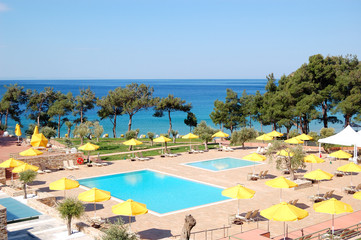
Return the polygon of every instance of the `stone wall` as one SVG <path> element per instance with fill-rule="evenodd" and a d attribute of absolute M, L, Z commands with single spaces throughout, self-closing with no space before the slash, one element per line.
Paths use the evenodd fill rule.
<path fill-rule="evenodd" d="M 41 165 L 49 169 L 58 169 L 64 166 L 63 161 L 68 160 L 72 160 L 75 166 L 77 164 L 76 160 L 80 157 L 84 159 L 84 154 L 80 152 L 77 153 L 70 153 L 66 154 L 66 153 L 53 154 L 49 155 L 47 153 L 43 153 L 45 154 L 34 157 L 20 157 L 20 155 L 17 159 L 25 162 L 29 164 L 41 167 Z"/>
<path fill-rule="evenodd" d="M 0 185 L 6 185 L 6 172 L 5 168 L 0 168 Z"/>
<path fill-rule="evenodd" d="M 0 240 L 6 240 L 8 239 L 7 228 L 7 221 L 6 208 L 4 206 L 0 205 Z"/>

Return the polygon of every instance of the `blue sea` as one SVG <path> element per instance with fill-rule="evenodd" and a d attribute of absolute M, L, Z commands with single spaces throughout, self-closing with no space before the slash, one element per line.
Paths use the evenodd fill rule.
<path fill-rule="evenodd" d="M 79 95 L 80 89 L 90 87 L 99 98 L 106 95 L 108 91 L 119 87 L 124 87 L 128 84 L 135 82 L 139 84 L 143 83 L 154 87 L 154 96 L 165 97 L 172 94 L 183 99 L 188 103 L 192 103 L 192 112 L 196 115 L 198 122 L 203 120 L 216 129 L 220 127 L 213 124 L 209 116 L 213 109 L 214 105 L 214 101 L 218 99 L 224 101 L 226 96 L 226 89 L 229 88 L 238 93 L 240 98 L 243 91 L 246 90 L 247 94 L 255 94 L 258 89 L 263 94 L 265 91 L 266 79 L 165 79 L 119 80 L 104 80 L 101 79 L 97 80 L 0 80 L 0 94 L 2 95 L 7 90 L 2 86 L 16 83 L 22 86 L 26 89 L 35 89 L 40 92 L 46 87 L 51 86 L 56 91 L 62 91 L 63 93 L 72 92 L 74 96 Z M 138 112 L 133 118 L 132 129 L 140 129 L 140 134 L 144 134 L 151 132 L 158 134 L 166 133 L 169 127 L 169 121 L 167 116 L 160 118 L 153 117 L 153 109 Z M 181 112 L 171 112 L 173 129 L 178 130 L 181 135 L 189 133 L 189 127 L 184 124 L 184 120 L 188 114 Z M 119 136 L 127 131 L 129 118 L 127 114 L 117 118 L 117 136 Z M 105 119 L 100 122 L 104 128 L 104 132 L 112 136 L 112 125 L 109 119 Z M 85 113 L 85 116 L 90 120 L 94 120 L 98 119 L 97 108 Z M 27 129 L 28 124 L 34 123 L 26 117 L 29 113 L 25 113 L 22 119 L 23 130 Z M 319 123 L 315 121 L 311 123 L 311 130 L 315 131 L 319 131 L 323 126 Z M 9 120 L 9 132 L 11 133 L 15 127 L 16 122 Z M 252 126 L 260 132 L 261 128 L 259 123 L 252 121 Z M 343 128 L 341 124 L 335 125 L 331 124 L 330 127 L 335 127 L 337 131 Z M 263 126 L 263 131 L 271 131 L 271 126 Z M 66 133 L 66 128 L 64 125 L 61 130 L 61 137 Z M 75 118 L 70 115 L 69 118 Z"/>

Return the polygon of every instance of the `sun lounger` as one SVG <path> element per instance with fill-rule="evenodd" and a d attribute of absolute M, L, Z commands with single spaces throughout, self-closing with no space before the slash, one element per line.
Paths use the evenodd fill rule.
<path fill-rule="evenodd" d="M 204 153 L 204 151 L 203 150 L 199 150 L 199 146 L 195 146 L 197 152 L 198 150 L 198 153 Z"/>
<path fill-rule="evenodd" d="M 291 204 L 295 206 L 296 206 L 296 205 L 298 201 L 298 199 L 294 199 L 296 200 L 293 200 Z"/>
<path fill-rule="evenodd" d="M 265 179 L 267 176 L 269 170 L 264 171 L 263 173 L 261 172 L 259 177 L 262 179 Z"/>
<path fill-rule="evenodd" d="M 137 156 L 136 154 L 136 159 L 140 161 L 144 161 L 149 160 L 151 159 L 148 157 L 144 157 L 142 153 L 143 152 L 139 152 Z"/>
<path fill-rule="evenodd" d="M 197 153 L 199 152 L 194 149 L 192 147 L 189 152 L 188 150 L 189 155 L 190 154 L 195 153 Z"/>
<path fill-rule="evenodd" d="M 307 235 L 297 239 L 301 240 L 307 240 L 311 239 L 312 235 L 312 234 L 308 235 Z"/>
<path fill-rule="evenodd" d="M 71 160 L 69 160 L 69 166 L 73 168 L 74 169 L 79 170 L 79 167 L 74 165 L 73 161 Z"/>
<path fill-rule="evenodd" d="M 65 160 L 64 162 L 63 160 L 63 163 L 64 169 L 73 170 L 74 168 L 69 166 L 69 162 Z"/>
<path fill-rule="evenodd" d="M 167 154 L 166 152 L 165 156 L 170 157 L 176 157 L 179 155 L 171 153 L 171 149 L 167 149 Z"/>
<path fill-rule="evenodd" d="M 252 181 L 257 181 L 260 177 L 260 176 L 263 172 L 262 170 L 259 175 L 257 174 L 252 173 L 248 173 L 247 178 L 247 180 Z"/>
<path fill-rule="evenodd" d="M 348 194 L 353 194 L 357 192 L 356 187 L 357 186 L 347 186 L 343 188 L 344 192 L 346 192 Z"/>
<path fill-rule="evenodd" d="M 40 171 L 42 171 L 44 173 L 50 173 L 53 172 L 44 165 L 45 164 L 40 164 Z"/>
<path fill-rule="evenodd" d="M 345 173 L 341 171 L 336 170 L 334 173 L 335 176 L 337 177 L 341 177 L 345 175 Z"/>
<path fill-rule="evenodd" d="M 236 215 L 236 219 L 248 222 L 251 221 L 250 219 L 253 212 L 254 211 L 249 211 L 244 215 L 246 216 Z"/>
<path fill-rule="evenodd" d="M 235 150 L 231 148 L 226 146 L 222 146 L 222 149 L 225 151 L 233 151 Z"/>
<path fill-rule="evenodd" d="M 332 191 L 329 191 L 326 197 L 326 199 L 328 199 L 332 198 L 333 194 L 335 190 L 330 190 Z"/>
<path fill-rule="evenodd" d="M 261 149 L 260 145 L 257 149 L 256 153 L 259 154 L 261 153 Z"/>
<path fill-rule="evenodd" d="M 250 218 L 251 221 L 255 222 L 257 219 L 259 211 L 259 209 L 255 210 L 254 210 L 251 215 Z"/>

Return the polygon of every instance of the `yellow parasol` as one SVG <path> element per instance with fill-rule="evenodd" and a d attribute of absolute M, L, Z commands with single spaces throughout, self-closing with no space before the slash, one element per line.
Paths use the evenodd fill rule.
<path fill-rule="evenodd" d="M 351 205 L 345 203 L 335 199 L 336 198 L 331 198 L 331 199 L 317 203 L 316 202 L 313 206 L 313 209 L 317 212 L 332 214 L 332 234 L 334 234 L 334 214 L 338 214 L 348 212 L 353 212 Z"/>
<path fill-rule="evenodd" d="M 329 156 L 341 159 L 347 159 L 352 157 L 352 155 L 342 150 L 337 151 L 330 154 L 329 155 Z"/>
<path fill-rule="evenodd" d="M 294 155 L 294 153 L 289 149 L 283 149 L 279 151 L 275 154 L 282 156 L 289 157 L 287 156 L 293 157 Z"/>
<path fill-rule="evenodd" d="M 100 147 L 97 145 L 93 144 L 89 142 L 77 148 L 80 150 L 84 151 L 88 151 L 87 163 L 88 162 L 90 162 L 89 158 L 90 152 L 90 151 L 94 151 L 98 149 Z"/>
<path fill-rule="evenodd" d="M 358 165 L 352 162 L 351 162 L 347 164 L 337 168 L 338 171 L 346 172 L 350 172 L 351 177 L 351 181 L 350 182 L 352 187 L 352 173 L 361 172 L 361 166 Z"/>
<path fill-rule="evenodd" d="M 276 188 L 280 188 L 280 202 L 282 202 L 282 188 L 291 188 L 296 187 L 299 185 L 294 182 L 288 179 L 287 179 L 282 176 L 281 176 L 274 179 L 266 181 L 265 184 L 271 187 Z"/>
<path fill-rule="evenodd" d="M 262 135 L 257 137 L 256 140 L 268 141 L 273 140 L 273 137 L 266 134 L 264 134 Z"/>
<path fill-rule="evenodd" d="M 56 181 L 49 184 L 49 189 L 52 190 L 64 190 L 64 198 L 65 196 L 65 190 L 77 188 L 79 187 L 79 185 L 78 181 L 70 179 L 64 177 Z"/>
<path fill-rule="evenodd" d="M 267 133 L 268 136 L 275 137 L 279 137 L 283 136 L 283 134 L 274 130 L 275 131 L 273 131 L 269 133 Z"/>
<path fill-rule="evenodd" d="M 38 126 L 35 126 L 33 133 L 33 136 L 35 134 L 39 134 Z"/>
<path fill-rule="evenodd" d="M 9 159 L 1 163 L 0 166 L 2 168 L 10 168 L 17 167 L 23 164 L 24 164 L 24 162 L 19 160 L 17 160 L 13 158 L 9 158 Z"/>
<path fill-rule="evenodd" d="M 18 136 L 18 141 L 19 143 L 19 138 L 22 134 L 21 129 L 19 124 L 16 124 L 15 131 L 15 135 Z"/>
<path fill-rule="evenodd" d="M 290 144 L 302 144 L 303 142 L 303 141 L 295 137 L 294 138 L 290 138 L 290 139 L 283 141 Z"/>
<path fill-rule="evenodd" d="M 144 143 L 142 142 L 137 140 L 133 138 L 131 139 L 122 143 L 125 145 L 131 146 L 140 145 Z M 134 153 L 133 151 L 133 155 L 134 157 Z"/>
<path fill-rule="evenodd" d="M 361 192 L 357 192 L 353 194 L 353 198 L 360 200 L 361 200 Z"/>
<path fill-rule="evenodd" d="M 304 178 L 315 180 L 317 180 L 318 182 L 318 195 L 319 193 L 319 181 L 321 180 L 328 180 L 332 179 L 333 175 L 320 169 L 317 169 L 317 170 L 310 172 L 304 175 Z"/>
<path fill-rule="evenodd" d="M 311 140 L 313 140 L 313 137 L 310 136 L 305 134 L 301 134 L 301 135 L 295 137 L 297 138 L 304 141 Z"/>
<path fill-rule="evenodd" d="M 300 220 L 308 216 L 308 212 L 291 204 L 289 204 L 285 202 L 281 202 L 281 203 L 274 205 L 267 209 L 260 211 L 260 215 L 270 220 L 279 221 L 283 221 L 284 223 L 284 239 L 286 239 L 286 231 L 285 222 L 288 221 L 295 221 Z"/>
<path fill-rule="evenodd" d="M 267 158 L 264 156 L 257 153 L 252 153 L 243 157 L 242 158 L 242 159 L 256 162 L 261 161 L 265 161 Z M 255 170 L 255 165 L 254 163 L 254 169 L 252 170 Z"/>
<path fill-rule="evenodd" d="M 29 163 L 25 163 L 17 167 L 15 167 L 12 171 L 12 172 L 17 173 L 18 173 L 29 170 L 36 171 L 40 168 L 38 167 L 33 165 L 27 164 Z"/>
<path fill-rule="evenodd" d="M 132 200 L 133 199 L 128 199 L 127 201 L 120 203 L 116 205 L 112 206 L 112 211 L 114 214 L 121 215 L 129 216 L 129 225 L 131 229 L 131 216 L 141 215 L 144 214 L 148 213 L 148 208 L 147 210 L 146 205 Z"/>
<path fill-rule="evenodd" d="M 312 172 L 313 163 L 321 163 L 325 162 L 325 160 L 314 155 L 314 154 L 310 154 L 305 157 L 304 158 L 304 162 L 309 163 L 311 163 L 311 170 Z"/>
<path fill-rule="evenodd" d="M 218 132 L 212 135 L 212 138 L 217 137 L 224 138 L 229 136 L 230 135 L 221 131 L 218 131 Z"/>
<path fill-rule="evenodd" d="M 42 147 L 46 148 L 46 147 L 48 143 L 48 139 L 41 133 L 39 134 L 33 134 L 31 140 L 30 144 L 34 147 Z"/>
<path fill-rule="evenodd" d="M 95 188 L 93 188 L 89 190 L 81 193 L 78 195 L 78 199 L 85 202 L 92 202 L 94 203 L 94 207 L 95 215 L 96 217 L 96 202 L 101 202 L 109 200 L 111 197 L 110 192 L 102 190 Z"/>
<path fill-rule="evenodd" d="M 19 153 L 19 155 L 24 156 L 37 156 L 42 154 L 44 153 L 40 151 L 32 148 L 30 148 L 24 151 Z"/>
<path fill-rule="evenodd" d="M 163 143 L 169 142 L 172 140 L 168 138 L 163 136 L 161 136 L 159 137 L 154 139 L 153 141 L 156 142 L 162 143 L 163 146 Z M 162 152 L 163 154 L 163 150 L 162 148 Z"/>
<path fill-rule="evenodd" d="M 190 141 L 190 151 L 191 149 L 191 139 L 195 139 L 199 138 L 199 136 L 191 133 L 188 134 L 182 137 L 184 139 L 189 139 Z"/>
<path fill-rule="evenodd" d="M 255 191 L 247 188 L 239 184 L 236 185 L 236 186 L 228 188 L 222 191 L 222 195 L 228 197 L 238 199 L 238 208 L 237 212 L 239 215 L 239 203 L 240 203 L 239 199 L 249 199 L 253 197 L 255 193 Z"/>

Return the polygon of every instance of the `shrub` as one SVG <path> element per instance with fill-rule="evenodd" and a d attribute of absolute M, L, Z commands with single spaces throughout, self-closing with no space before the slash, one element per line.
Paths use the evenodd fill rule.
<path fill-rule="evenodd" d="M 67 220 L 67 223 L 68 235 L 71 235 L 71 222 L 73 217 L 79 218 L 84 213 L 85 209 L 82 203 L 82 202 L 75 198 L 67 198 L 61 202 L 58 206 L 57 209 L 60 215 L 63 219 Z"/>
<path fill-rule="evenodd" d="M 124 226 L 124 222 L 120 219 L 116 219 L 118 220 L 108 228 L 105 232 L 102 238 L 102 240 L 136 240 L 140 239 L 135 233 L 129 232 L 127 228 Z"/>

